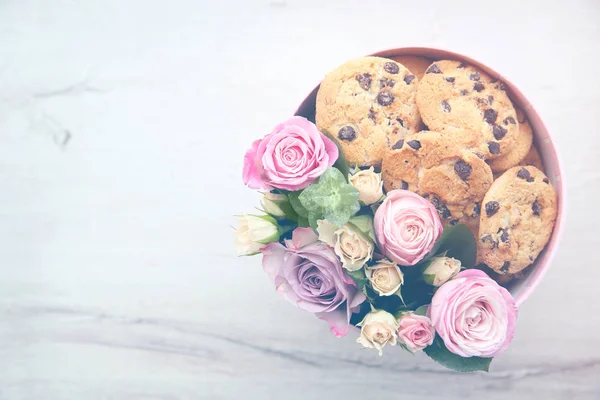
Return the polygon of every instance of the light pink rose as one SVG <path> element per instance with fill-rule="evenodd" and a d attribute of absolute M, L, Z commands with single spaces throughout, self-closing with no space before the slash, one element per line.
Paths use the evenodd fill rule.
<path fill-rule="evenodd" d="M 293 191 L 303 189 L 315 181 L 326 169 L 334 164 L 338 157 L 338 149 L 334 142 L 317 130 L 316 126 L 305 118 L 296 116 L 276 126 L 273 131 L 262 139 L 255 141 L 244 156 L 243 180 L 250 188 L 268 190 L 275 188 Z"/>
<path fill-rule="evenodd" d="M 358 312 L 360 305 L 367 298 L 356 286 L 351 277 L 345 274 L 340 261 L 333 249 L 324 243 L 319 241 L 313 230 L 309 228 L 296 228 L 292 235 L 292 240 L 285 240 L 285 246 L 279 243 L 271 243 L 260 251 L 264 254 L 263 263 L 263 268 L 275 285 L 277 291 L 289 301 L 305 311 L 315 313 L 317 317 L 328 322 L 332 333 L 339 337 L 343 336 L 348 332 L 350 318 L 353 312 Z"/>
<path fill-rule="evenodd" d="M 393 190 L 388 193 L 386 198 L 375 214 L 374 223 L 377 242 L 381 251 L 390 259 L 403 266 L 411 266 L 419 262 L 428 254 L 444 230 L 438 214 L 432 203 L 412 192 L 405 190 Z"/>
<path fill-rule="evenodd" d="M 443 284 L 436 292 L 428 309 L 428 314 L 436 330 L 450 351 L 463 357 L 493 357 L 505 351 L 513 338 L 516 319 L 518 313 L 515 301 L 509 292 L 499 285 L 482 271 L 471 269 L 459 273 L 457 277 Z"/>
<path fill-rule="evenodd" d="M 399 320 L 398 341 L 406 346 L 412 353 L 425 348 L 433 343 L 435 336 L 435 330 L 430 319 L 426 316 L 418 315 L 411 312 L 403 314 Z"/>

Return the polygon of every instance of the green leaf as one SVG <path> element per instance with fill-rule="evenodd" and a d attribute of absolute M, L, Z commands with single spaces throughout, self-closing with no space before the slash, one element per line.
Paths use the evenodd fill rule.
<path fill-rule="evenodd" d="M 349 222 L 358 228 L 362 232 L 366 235 L 374 242 L 376 241 L 374 232 L 373 217 L 369 215 L 361 215 L 350 218 Z"/>
<path fill-rule="evenodd" d="M 418 315 L 426 316 L 427 311 L 428 307 L 428 305 L 424 305 L 419 307 L 413 312 Z"/>
<path fill-rule="evenodd" d="M 301 227 L 308 227 L 310 226 L 309 221 L 307 217 L 299 216 L 298 217 L 298 226 Z"/>
<path fill-rule="evenodd" d="M 446 256 L 458 259 L 465 268 L 469 268 L 473 267 L 476 261 L 476 252 L 477 248 L 476 241 L 470 229 L 465 224 L 458 224 L 458 225 L 447 227 L 430 252 L 428 257 L 432 257 L 445 251 L 447 252 Z"/>
<path fill-rule="evenodd" d="M 361 291 L 364 291 L 369 282 L 367 277 L 366 276 L 365 272 L 364 267 L 356 271 L 351 271 L 345 270 L 347 274 L 351 277 Z"/>
<path fill-rule="evenodd" d="M 348 181 L 348 177 L 350 169 L 347 161 L 345 157 L 344 152 L 340 144 L 330 133 L 326 131 L 321 131 L 325 135 L 335 143 L 338 149 L 339 154 L 338 158 L 334 164 L 333 167 L 339 170 L 344 176 L 346 181 Z"/>
<path fill-rule="evenodd" d="M 308 218 L 309 225 L 312 229 L 317 230 L 318 226 L 318 222 L 319 218 L 314 214 L 311 212 L 310 211 Z"/>
<path fill-rule="evenodd" d="M 308 211 L 309 220 L 313 220 L 326 219 L 330 222 L 338 226 L 342 226 L 347 223 L 350 218 L 359 211 L 358 192 L 354 187 L 346 182 L 344 177 L 340 171 L 334 168 L 328 168 L 320 178 L 314 183 L 302 191 L 298 198 L 303 208 Z"/>
<path fill-rule="evenodd" d="M 424 352 L 435 361 L 444 366 L 455 371 L 462 372 L 467 372 L 482 371 L 489 372 L 489 368 L 492 358 L 470 357 L 468 358 L 462 357 L 451 352 L 447 349 L 443 341 L 437 334 L 433 344 L 424 349 Z"/>
<path fill-rule="evenodd" d="M 302 205 L 299 199 L 300 191 L 295 191 L 297 192 L 289 192 L 288 197 L 290 204 L 295 212 L 297 213 L 299 217 L 308 218 L 308 210 L 305 209 Z"/>

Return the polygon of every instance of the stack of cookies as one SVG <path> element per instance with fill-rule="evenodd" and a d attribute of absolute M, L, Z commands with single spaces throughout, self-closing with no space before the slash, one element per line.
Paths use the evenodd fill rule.
<path fill-rule="evenodd" d="M 541 159 L 533 143 L 533 132 L 523 113 L 513 105 L 503 82 L 493 79 L 483 71 L 459 61 L 449 60 L 434 61 L 419 57 L 404 56 L 395 58 L 365 57 L 347 62 L 325 76 L 318 92 L 316 103 L 316 123 L 319 129 L 335 138 L 343 149 L 348 162 L 359 167 L 375 167 L 381 171 L 385 190 L 402 189 L 413 191 L 431 200 L 445 225 L 465 224 L 471 229 L 478 243 L 478 260 L 506 279 L 519 273 L 533 263 L 550 238 L 557 214 L 557 198 L 553 187 L 544 173 Z"/>

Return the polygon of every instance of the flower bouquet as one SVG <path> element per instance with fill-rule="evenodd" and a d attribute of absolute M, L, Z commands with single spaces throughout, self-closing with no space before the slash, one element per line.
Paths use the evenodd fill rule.
<path fill-rule="evenodd" d="M 518 167 L 528 152 L 504 164 L 505 171 L 494 180 L 487 156 L 478 154 L 477 141 L 454 140 L 449 144 L 443 141 L 454 133 L 431 134 L 418 115 L 403 118 L 402 129 L 415 122 L 414 132 L 389 129 L 389 122 L 371 114 L 394 114 L 389 108 L 396 97 L 406 111 L 416 99 L 391 89 L 400 85 L 415 86 L 428 77 L 417 77 L 399 62 L 362 60 L 340 67 L 346 78 L 334 73 L 327 76 L 317 96 L 316 123 L 298 115 L 276 126 L 271 133 L 253 143 L 244 158 L 243 182 L 251 188 L 263 191 L 262 215 L 241 215 L 235 235 L 235 248 L 240 255 L 262 254 L 264 270 L 280 294 L 291 303 L 328 323 L 333 334 L 338 337 L 356 333 L 359 345 L 382 352 L 385 345 L 398 346 L 411 353 L 423 351 L 434 360 L 451 369 L 464 372 L 488 370 L 492 358 L 506 350 L 513 338 L 517 313 L 516 301 L 503 285 L 519 276 L 525 268 L 519 258 L 527 252 L 530 264 L 541 250 L 524 243 L 520 228 L 526 226 L 534 234 L 550 236 L 545 221 L 552 220 L 552 202 L 534 190 L 524 184 L 549 185 L 538 168 Z M 507 205 L 508 194 L 493 201 L 486 198 L 503 192 L 523 190 L 531 192 L 525 208 L 520 199 Z M 333 123 L 328 122 L 327 114 L 337 112 L 333 104 L 347 94 L 351 96 L 343 115 Z M 353 110 L 362 108 L 361 102 L 368 103 L 371 123 L 353 115 Z M 448 182 L 425 190 L 428 174 Z M 320 92 L 327 89 L 328 79 L 346 88 L 333 94 Z M 379 149 L 375 136 L 379 125 L 384 127 L 384 140 Z M 380 75 L 381 87 L 376 88 L 372 98 L 368 97 L 376 74 Z M 446 74 L 434 64 L 427 69 L 432 75 Z M 374 140 L 355 146 L 359 134 Z M 427 103 L 415 108 L 425 120 Z M 419 154 L 421 164 L 402 169 L 411 162 Z M 433 166 L 427 165 L 425 159 L 439 153 Z M 458 197 L 452 186 L 462 185 L 464 192 Z M 461 106 L 450 101 L 440 110 Z M 490 82 L 482 76 L 476 83 L 487 86 Z M 393 167 L 391 160 L 402 160 L 400 167 Z M 370 153 L 363 157 L 362 148 L 368 148 Z M 478 85 L 472 85 L 477 93 L 483 91 Z M 489 112 L 481 111 L 484 121 Z M 397 90 L 414 90 L 406 87 Z"/>

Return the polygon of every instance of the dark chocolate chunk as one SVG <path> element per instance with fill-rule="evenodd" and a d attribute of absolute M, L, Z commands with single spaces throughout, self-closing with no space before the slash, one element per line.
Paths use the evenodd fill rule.
<path fill-rule="evenodd" d="M 405 76 L 404 80 L 407 85 L 410 85 L 411 83 L 415 78 L 415 76 L 413 75 L 408 75 L 406 76 Z"/>
<path fill-rule="evenodd" d="M 457 69 L 462 69 L 466 66 L 465 65 L 464 63 L 460 63 L 457 67 Z"/>
<path fill-rule="evenodd" d="M 421 143 L 417 140 L 411 140 L 406 143 L 411 147 L 411 148 L 415 150 L 419 150 L 421 147 Z"/>
<path fill-rule="evenodd" d="M 449 210 L 445 204 L 441 204 L 438 208 L 437 206 L 437 210 L 442 219 L 449 219 L 451 216 L 451 214 Z"/>
<path fill-rule="evenodd" d="M 489 242 L 491 246 L 491 249 L 494 249 L 498 247 L 498 242 L 492 238 L 493 237 L 489 234 L 486 234 L 480 238 L 481 242 L 486 243 L 484 242 Z"/>
<path fill-rule="evenodd" d="M 490 105 L 493 103 L 494 99 L 495 98 L 491 95 L 488 96 L 488 101 Z"/>
<path fill-rule="evenodd" d="M 497 111 L 493 109 L 488 109 L 484 111 L 484 119 L 487 123 L 491 125 L 494 124 L 497 118 Z"/>
<path fill-rule="evenodd" d="M 484 106 L 488 104 L 487 100 L 483 98 L 478 97 L 474 99 L 476 100 L 476 101 L 479 105 Z"/>
<path fill-rule="evenodd" d="M 401 119 L 399 118 L 395 120 L 398 122 L 403 128 L 404 126 L 404 121 Z"/>
<path fill-rule="evenodd" d="M 452 220 L 450 221 L 450 225 L 453 226 L 457 224 L 458 224 L 459 220 L 457 219 Z"/>
<path fill-rule="evenodd" d="M 372 120 L 374 123 L 376 120 L 376 116 L 375 111 L 371 108 L 369 111 L 368 118 Z"/>
<path fill-rule="evenodd" d="M 394 100 L 394 96 L 391 91 L 387 90 L 384 90 L 379 93 L 377 97 L 377 101 L 380 105 L 385 106 L 392 104 Z"/>
<path fill-rule="evenodd" d="M 521 168 L 517 173 L 517 177 L 522 179 L 526 179 L 530 177 L 531 176 L 529 171 L 525 168 Z"/>
<path fill-rule="evenodd" d="M 505 262 L 504 262 L 500 269 L 500 271 L 504 273 L 508 272 L 510 264 L 511 263 L 507 261 Z"/>
<path fill-rule="evenodd" d="M 506 125 L 510 123 L 511 124 L 516 124 L 516 122 L 514 118 L 512 117 L 508 117 L 504 119 L 504 124 Z"/>
<path fill-rule="evenodd" d="M 476 217 L 480 215 L 480 205 L 479 203 L 475 203 L 475 205 L 473 211 L 472 217 Z"/>
<path fill-rule="evenodd" d="M 506 84 L 505 86 L 504 82 L 501 82 L 494 86 L 495 89 L 503 90 L 506 90 Z"/>
<path fill-rule="evenodd" d="M 470 73 L 469 79 L 473 81 L 478 81 L 480 80 L 480 76 L 479 72 L 475 72 L 471 74 Z"/>
<path fill-rule="evenodd" d="M 538 216 L 541 214 L 542 208 L 541 204 L 536 200 L 532 203 L 532 204 L 531 208 L 534 215 Z"/>
<path fill-rule="evenodd" d="M 506 135 L 508 131 L 503 127 L 498 125 L 494 125 L 493 128 L 493 136 L 494 136 L 496 140 L 501 140 Z"/>
<path fill-rule="evenodd" d="M 353 141 L 356 137 L 356 133 L 354 128 L 350 126 L 344 126 L 339 130 L 338 135 L 339 139 L 346 141 Z"/>
<path fill-rule="evenodd" d="M 392 147 L 392 149 L 397 150 L 397 149 L 401 149 L 404 143 L 404 139 L 399 139 Z"/>
<path fill-rule="evenodd" d="M 472 167 L 468 164 L 462 160 L 460 160 L 455 163 L 454 168 L 455 171 L 463 181 L 466 181 L 469 177 L 472 172 Z"/>
<path fill-rule="evenodd" d="M 444 79 L 448 82 L 452 82 L 451 83 L 455 82 L 455 77 L 447 77 Z"/>
<path fill-rule="evenodd" d="M 371 86 L 372 79 L 371 78 L 371 74 L 367 73 L 363 74 L 358 74 L 355 78 L 358 82 L 360 87 L 365 90 L 369 90 Z"/>
<path fill-rule="evenodd" d="M 531 183 L 535 181 L 534 177 L 528 177 L 526 180 L 526 182 Z"/>
<path fill-rule="evenodd" d="M 509 239 L 509 234 L 507 230 L 503 229 L 501 229 L 502 231 L 500 238 L 501 241 L 503 242 L 507 242 Z"/>
<path fill-rule="evenodd" d="M 389 73 L 392 74 L 397 74 L 399 71 L 399 65 L 394 62 L 386 62 L 384 65 L 384 70 Z"/>
<path fill-rule="evenodd" d="M 463 96 L 468 94 L 468 91 L 466 90 L 461 90 L 460 94 L 463 95 Z"/>
<path fill-rule="evenodd" d="M 496 142 L 489 142 L 488 145 L 488 149 L 490 153 L 495 155 L 500 153 L 500 145 Z"/>
<path fill-rule="evenodd" d="M 500 206 L 498 202 L 496 201 L 491 201 L 487 203 L 486 202 L 485 207 L 486 215 L 489 217 L 493 215 L 498 211 Z"/>
<path fill-rule="evenodd" d="M 441 74 L 442 72 L 437 65 L 437 64 L 434 63 L 427 69 L 426 74 L 434 73 L 437 74 Z"/>
<path fill-rule="evenodd" d="M 402 180 L 401 181 L 401 189 L 406 190 L 408 189 L 409 185 L 406 181 Z"/>
<path fill-rule="evenodd" d="M 547 178 L 543 178 L 543 182 L 547 184 L 549 184 L 549 179 Z"/>
<path fill-rule="evenodd" d="M 480 92 L 484 90 L 485 89 L 484 85 L 480 82 L 476 82 L 473 87 L 474 90 L 478 92 Z"/>
<path fill-rule="evenodd" d="M 451 110 L 451 106 L 446 101 L 442 101 L 441 106 L 443 111 L 446 112 L 450 112 Z"/>
<path fill-rule="evenodd" d="M 395 84 L 395 81 L 392 79 L 387 78 L 383 77 L 385 78 L 380 79 L 380 87 L 383 88 L 387 86 L 393 88 Z"/>

